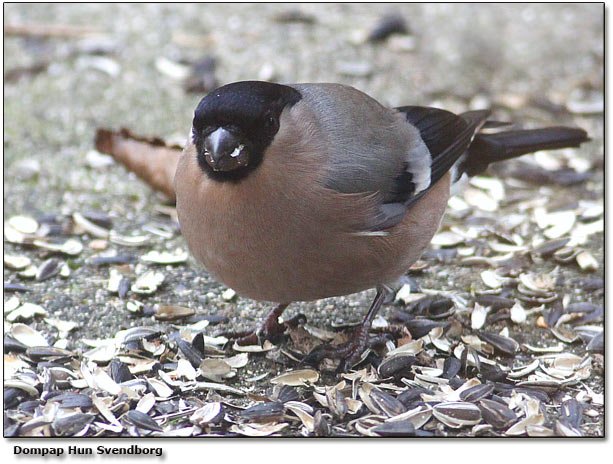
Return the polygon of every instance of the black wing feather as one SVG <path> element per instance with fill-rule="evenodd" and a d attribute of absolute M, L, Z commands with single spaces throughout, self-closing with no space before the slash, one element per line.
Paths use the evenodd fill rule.
<path fill-rule="evenodd" d="M 434 185 L 456 162 L 467 150 L 476 134 L 484 124 L 490 112 L 486 110 L 472 111 L 457 115 L 448 111 L 435 108 L 412 106 L 395 108 L 406 115 L 408 122 L 417 127 L 424 142 L 428 148 L 432 157 L 430 186 Z M 425 193 L 428 189 L 409 199 L 407 206 L 411 205 Z"/>

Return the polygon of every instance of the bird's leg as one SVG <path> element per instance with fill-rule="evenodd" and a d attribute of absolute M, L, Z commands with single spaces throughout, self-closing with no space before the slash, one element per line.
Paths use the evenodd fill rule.
<path fill-rule="evenodd" d="M 298 318 L 305 316 L 299 315 L 281 324 L 279 323 L 278 319 L 282 314 L 289 304 L 288 302 L 283 304 L 280 304 L 270 312 L 258 327 L 258 328 L 244 336 L 241 337 L 236 340 L 237 344 L 243 346 L 248 345 L 261 344 L 265 340 L 272 340 L 283 334 L 288 326 L 291 326 L 293 321 Z"/>
<path fill-rule="evenodd" d="M 377 293 L 372 304 L 361 325 L 355 331 L 352 337 L 351 341 L 338 345 L 333 345 L 327 344 L 318 346 L 304 358 L 303 362 L 310 364 L 318 364 L 323 358 L 338 359 L 342 360 L 338 370 L 342 371 L 346 371 L 353 366 L 360 357 L 367 345 L 369 332 L 373 321 L 390 291 L 385 287 L 377 287 Z"/>

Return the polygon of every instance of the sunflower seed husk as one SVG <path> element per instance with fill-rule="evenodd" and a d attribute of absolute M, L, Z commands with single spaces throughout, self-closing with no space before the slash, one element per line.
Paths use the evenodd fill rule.
<path fill-rule="evenodd" d="M 539 347 L 524 343 L 522 346 L 527 349 L 533 352 L 540 353 L 558 353 L 563 351 L 565 346 L 561 343 L 557 344 L 559 345 L 553 346 Z"/>
<path fill-rule="evenodd" d="M 238 418 L 241 422 L 258 423 L 276 422 L 283 418 L 285 408 L 282 402 L 266 402 L 248 408 L 240 412 Z"/>
<path fill-rule="evenodd" d="M 31 243 L 33 239 L 20 232 L 11 226 L 7 222 L 4 227 L 4 239 L 10 243 L 18 244 Z"/>
<path fill-rule="evenodd" d="M 397 399 L 390 395 L 376 388 L 370 389 L 369 397 L 375 408 L 390 417 L 396 416 L 406 411 L 406 407 Z"/>
<path fill-rule="evenodd" d="M 527 365 L 522 367 L 516 368 L 512 371 L 508 373 L 508 378 L 520 378 L 525 376 L 533 372 L 538 368 L 540 363 L 538 358 Z"/>
<path fill-rule="evenodd" d="M 91 258 L 90 262 L 95 265 L 118 265 L 134 263 L 137 259 L 136 256 L 131 255 L 127 255 L 121 254 L 123 255 L 103 256 L 99 256 Z"/>
<path fill-rule="evenodd" d="M 476 330 L 482 328 L 485 324 L 488 312 L 488 308 L 482 306 L 476 303 L 471 313 L 471 329 Z"/>
<path fill-rule="evenodd" d="M 582 270 L 587 271 L 595 271 L 599 268 L 598 262 L 591 253 L 587 251 L 583 251 L 577 254 L 575 258 L 578 264 Z"/>
<path fill-rule="evenodd" d="M 458 245 L 464 242 L 465 238 L 460 235 L 453 232 L 439 232 L 432 238 L 431 244 L 436 245 L 442 247 L 449 247 Z"/>
<path fill-rule="evenodd" d="M 165 278 L 164 274 L 158 271 L 149 270 L 137 278 L 136 282 L 131 286 L 131 290 L 135 293 L 144 294 L 150 294 L 154 293 L 163 282 Z"/>
<path fill-rule="evenodd" d="M 510 314 L 511 320 L 517 324 L 522 324 L 526 322 L 527 316 L 526 311 L 519 303 L 515 303 L 510 310 Z"/>
<path fill-rule="evenodd" d="M 78 212 L 73 214 L 72 218 L 76 225 L 80 227 L 86 233 L 93 237 L 105 239 L 108 238 L 110 233 L 109 230 L 99 225 L 88 219 Z"/>
<path fill-rule="evenodd" d="M 109 366 L 110 370 L 110 375 L 113 380 L 117 383 L 122 383 L 133 379 L 134 378 L 130 371 L 128 366 L 124 363 L 118 359 L 112 359 Z"/>
<path fill-rule="evenodd" d="M 418 315 L 426 315 L 433 318 L 447 317 L 447 315 L 451 315 L 454 304 L 453 300 L 439 295 L 427 295 L 409 303 L 407 310 L 407 312 L 414 313 Z"/>
<path fill-rule="evenodd" d="M 188 255 L 187 251 L 178 248 L 175 252 L 160 252 L 153 250 L 140 257 L 141 260 L 144 261 L 159 264 L 176 264 L 183 263 L 187 261 Z"/>
<path fill-rule="evenodd" d="M 48 316 L 47 311 L 41 306 L 34 304 L 26 302 L 10 312 L 5 316 L 5 320 L 9 322 L 14 322 L 18 320 L 27 320 L 31 319 L 36 316 Z M 5 312 L 9 312 L 5 308 Z M 18 304 L 20 302 L 17 300 Z"/>
<path fill-rule="evenodd" d="M 582 424 L 583 418 L 584 408 L 580 402 L 573 398 L 574 399 L 567 400 L 563 402 L 560 409 L 561 417 L 567 420 L 570 425 L 577 428 Z"/>
<path fill-rule="evenodd" d="M 554 426 L 556 434 L 565 437 L 582 437 L 583 435 L 580 429 L 572 425 L 565 417 L 556 421 Z"/>
<path fill-rule="evenodd" d="M 66 392 L 53 397 L 47 399 L 48 402 L 54 402 L 58 403 L 61 407 L 66 408 L 74 408 L 78 407 L 83 408 L 90 408 L 93 406 L 92 399 L 86 395 L 81 394 L 73 392 Z"/>
<path fill-rule="evenodd" d="M 563 327 L 551 327 L 551 333 L 557 338 L 562 341 L 566 343 L 572 343 L 578 340 L 579 336 L 574 332 Z"/>
<path fill-rule="evenodd" d="M 450 379 L 456 376 L 460 372 L 461 368 L 461 362 L 457 358 L 449 356 L 451 357 L 446 358 L 443 365 L 443 373 L 441 377 L 446 379 Z"/>
<path fill-rule="evenodd" d="M 23 381 L 12 379 L 8 379 L 10 380 L 5 380 L 4 384 L 4 388 L 8 390 L 9 389 L 17 389 L 26 393 L 30 396 L 38 398 L 40 395 L 39 391 L 35 387 L 30 384 Z"/>
<path fill-rule="evenodd" d="M 498 310 L 506 308 L 510 308 L 514 305 L 514 300 L 510 298 L 507 298 L 496 295 L 486 295 L 478 295 L 475 301 L 479 304 L 483 306 L 492 308 L 494 310 Z"/>
<path fill-rule="evenodd" d="M 54 252 L 56 252 L 73 256 L 80 254 L 83 249 L 83 245 L 80 241 L 76 239 L 71 238 L 62 243 L 54 243 L 48 242 L 41 240 L 34 240 L 33 244 L 38 247 Z"/>
<path fill-rule="evenodd" d="M 589 323 L 598 322 L 602 321 L 604 316 L 604 306 L 598 306 L 597 309 L 588 313 L 585 313 L 574 319 L 572 319 L 572 323 L 575 324 L 584 325 Z"/>
<path fill-rule="evenodd" d="M 381 378 L 391 377 L 409 370 L 411 366 L 416 362 L 416 357 L 408 354 L 401 353 L 401 354 L 386 357 L 381 363 L 378 368 L 378 373 Z"/>
<path fill-rule="evenodd" d="M 539 401 L 535 399 L 530 399 L 524 403 L 525 418 L 516 423 L 505 432 L 508 435 L 519 435 L 528 434 L 528 427 L 542 426 L 545 421 L 545 417 L 541 410 Z M 535 434 L 538 431 L 534 430 Z"/>
<path fill-rule="evenodd" d="M 147 381 L 158 397 L 164 398 L 168 398 L 173 395 L 173 390 L 169 387 L 167 383 L 154 378 L 148 378 Z M 161 373 L 160 376 L 161 378 Z"/>
<path fill-rule="evenodd" d="M 382 424 L 373 428 L 372 431 L 381 436 L 388 437 L 400 437 L 415 436 L 415 427 L 412 422 L 408 421 L 395 421 L 393 422 L 385 422 Z"/>
<path fill-rule="evenodd" d="M 40 333 L 28 326 L 20 323 L 17 323 L 12 326 L 11 333 L 12 337 L 18 341 L 22 343 L 28 347 L 33 347 L 48 346 L 48 342 Z"/>
<path fill-rule="evenodd" d="M 404 344 L 393 350 L 388 352 L 386 356 L 393 356 L 399 354 L 407 354 L 416 355 L 422 351 L 424 343 L 423 339 L 418 339 Z"/>
<path fill-rule="evenodd" d="M 206 404 L 202 407 L 198 409 L 191 415 L 189 419 L 191 423 L 202 427 L 207 425 L 221 421 L 223 410 L 221 402 L 212 402 Z"/>
<path fill-rule="evenodd" d="M 248 353 L 240 353 L 236 355 L 229 358 L 225 358 L 224 361 L 233 368 L 236 369 L 244 367 L 248 364 L 249 358 L 249 357 Z"/>
<path fill-rule="evenodd" d="M 121 393 L 122 389 L 107 373 L 100 368 L 95 368 L 91 375 L 91 382 L 98 388 L 113 395 L 117 395 Z M 83 362 L 81 371 L 85 378 L 87 370 Z"/>
<path fill-rule="evenodd" d="M 604 352 L 604 331 L 591 339 L 586 348 L 588 351 L 597 352 Z"/>
<path fill-rule="evenodd" d="M 478 406 L 485 421 L 496 429 L 506 429 L 517 420 L 516 414 L 507 406 L 497 401 L 486 399 L 479 400 Z"/>
<path fill-rule="evenodd" d="M 478 424 L 481 419 L 481 413 L 478 407 L 472 403 L 458 402 L 448 402 L 434 405 L 433 412 L 434 417 L 447 426 L 454 428 L 460 428 L 464 426 Z"/>
<path fill-rule="evenodd" d="M 313 431 L 316 436 L 320 437 L 324 437 L 329 436 L 329 425 L 326 419 L 322 413 L 321 410 L 317 410 L 313 417 Z"/>
<path fill-rule="evenodd" d="M 198 368 L 203 358 L 203 353 L 196 348 L 191 344 L 184 340 L 178 340 L 178 346 L 180 350 L 186 358 L 194 368 Z"/>
<path fill-rule="evenodd" d="M 156 399 L 155 395 L 151 392 L 149 392 L 140 399 L 136 405 L 135 410 L 136 410 L 145 414 L 148 414 L 155 405 L 156 403 Z"/>
<path fill-rule="evenodd" d="M 38 272 L 38 267 L 34 265 L 30 265 L 23 270 L 18 273 L 19 276 L 26 279 L 34 279 L 36 276 Z"/>
<path fill-rule="evenodd" d="M 127 236 L 121 235 L 117 233 L 112 229 L 109 234 L 109 240 L 113 243 L 123 246 L 134 247 L 144 246 L 150 243 L 151 239 L 150 235 L 137 235 Z"/>
<path fill-rule="evenodd" d="M 83 429 L 87 428 L 96 416 L 92 414 L 77 413 L 56 419 L 52 424 L 53 429 L 58 436 L 78 436 Z"/>
<path fill-rule="evenodd" d="M 495 387 L 491 384 L 481 384 L 469 388 L 460 392 L 459 396 L 462 401 L 472 402 L 476 402 L 485 398 L 489 396 L 493 391 Z"/>
<path fill-rule="evenodd" d="M 500 288 L 503 284 L 504 286 L 505 279 L 503 278 L 495 272 L 491 270 L 486 270 L 481 273 L 482 280 L 487 287 L 494 289 Z"/>
<path fill-rule="evenodd" d="M 19 307 L 21 306 L 21 304 L 19 298 L 15 296 L 12 296 L 12 297 L 5 301 L 4 302 L 4 313 L 7 314 L 13 311 Z"/>
<path fill-rule="evenodd" d="M 317 371 L 310 369 L 301 369 L 303 370 L 298 370 L 287 372 L 278 376 L 269 381 L 273 384 L 285 385 L 292 386 L 304 386 L 316 383 L 319 379 L 319 375 Z"/>
<path fill-rule="evenodd" d="M 31 217 L 25 216 L 12 216 L 7 222 L 8 225 L 17 231 L 23 234 L 33 234 L 37 231 L 39 226 L 37 221 Z"/>
<path fill-rule="evenodd" d="M 347 413 L 348 409 L 347 401 L 344 394 L 336 387 L 326 388 L 326 397 L 328 406 L 333 415 L 341 421 Z"/>
<path fill-rule="evenodd" d="M 301 408 L 289 403 L 285 404 L 286 409 L 293 413 L 299 418 L 303 425 L 306 429 L 308 433 L 313 433 L 315 429 L 315 420 L 313 416 Z M 318 410 L 317 412 L 322 413 Z"/>
<path fill-rule="evenodd" d="M 564 309 L 561 303 L 556 302 L 551 309 L 548 310 L 543 313 L 545 325 L 545 327 L 555 327 L 557 324 L 560 318 L 564 313 Z"/>
<path fill-rule="evenodd" d="M 236 424 L 231 426 L 228 430 L 231 432 L 236 433 L 250 437 L 260 437 L 269 436 L 279 432 L 285 428 L 290 424 L 286 423 L 279 423 L 273 424 L 265 423 L 261 424 L 253 423 L 251 424 Z"/>
<path fill-rule="evenodd" d="M 404 324 L 407 328 L 411 334 L 414 339 L 418 339 L 429 333 L 433 329 L 437 327 L 441 327 L 446 328 L 449 326 L 449 322 L 434 321 L 428 319 L 416 318 L 409 321 L 404 321 Z"/>
<path fill-rule="evenodd" d="M 9 334 L 5 334 L 4 341 L 4 349 L 5 353 L 9 353 L 13 352 L 18 353 L 25 352 L 28 347 L 23 343 L 17 340 Z"/>
<path fill-rule="evenodd" d="M 495 334 L 490 333 L 486 332 L 479 332 L 478 335 L 482 340 L 488 343 L 498 350 L 503 354 L 510 356 L 514 356 L 519 349 L 519 345 L 514 339 Z"/>
<path fill-rule="evenodd" d="M 68 360 L 68 359 L 76 356 L 76 353 L 66 350 L 54 347 L 44 346 L 39 346 L 37 347 L 31 347 L 26 350 L 26 355 L 35 361 L 39 361 L 45 359 L 55 359 L 57 363 L 63 360 Z"/>
<path fill-rule="evenodd" d="M 565 246 L 570 241 L 570 237 L 565 237 L 561 238 L 547 241 L 541 244 L 534 249 L 534 252 L 539 255 L 546 257 L 551 255 Z"/>
<path fill-rule="evenodd" d="M 185 307 L 173 305 L 157 305 L 155 309 L 155 313 L 154 317 L 158 320 L 165 321 L 174 320 L 184 318 L 191 316 L 195 314 L 195 310 Z"/>
<path fill-rule="evenodd" d="M 41 264 L 37 272 L 35 279 L 37 281 L 42 281 L 52 277 L 60 273 L 60 269 L 61 261 L 55 258 L 50 258 Z"/>
<path fill-rule="evenodd" d="M 157 431 L 163 431 L 163 429 L 156 421 L 146 414 L 136 410 L 131 410 L 122 416 L 122 420 L 124 420 L 130 424 L 143 429 Z"/>
<path fill-rule="evenodd" d="M 4 255 L 4 263 L 6 267 L 12 269 L 16 270 L 20 270 L 24 269 L 30 265 L 31 265 L 31 259 L 25 256 L 8 255 Z"/>
<path fill-rule="evenodd" d="M 235 376 L 235 371 L 224 360 L 220 359 L 211 358 L 207 358 L 202 361 L 199 366 L 199 371 L 202 376 L 208 379 L 215 381 L 219 381 L 225 378 L 229 378 Z"/>

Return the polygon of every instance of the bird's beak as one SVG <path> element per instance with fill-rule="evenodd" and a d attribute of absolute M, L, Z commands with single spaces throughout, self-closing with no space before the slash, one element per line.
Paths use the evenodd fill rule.
<path fill-rule="evenodd" d="M 239 139 L 229 131 L 221 127 L 206 137 L 204 144 L 206 161 L 214 171 L 228 171 L 247 164 L 246 156 L 243 153 L 244 149 L 244 145 L 240 143 Z"/>

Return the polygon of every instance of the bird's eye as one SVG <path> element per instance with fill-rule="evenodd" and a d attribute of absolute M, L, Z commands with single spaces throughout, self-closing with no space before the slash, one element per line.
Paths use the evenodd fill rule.
<path fill-rule="evenodd" d="M 272 129 L 276 129 L 278 126 L 278 121 L 274 115 L 268 115 L 265 122 L 267 128 Z"/>

